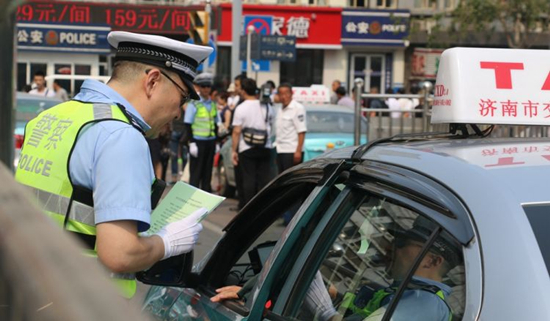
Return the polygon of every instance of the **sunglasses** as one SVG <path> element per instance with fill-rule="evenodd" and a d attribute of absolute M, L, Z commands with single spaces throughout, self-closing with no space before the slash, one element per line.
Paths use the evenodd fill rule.
<path fill-rule="evenodd" d="M 180 106 L 184 105 L 186 103 L 190 100 L 191 100 L 191 96 L 190 96 L 189 92 L 184 89 L 174 80 L 166 73 L 163 71 L 159 69 L 159 72 L 175 85 L 178 88 L 178 92 L 179 90 L 181 95 L 180 102 Z M 149 69 L 145 71 L 147 75 L 151 70 Z"/>

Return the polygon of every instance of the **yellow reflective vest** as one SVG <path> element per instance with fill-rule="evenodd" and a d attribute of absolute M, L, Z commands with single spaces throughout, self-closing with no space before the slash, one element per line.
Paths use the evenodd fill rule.
<path fill-rule="evenodd" d="M 216 104 L 212 101 L 210 112 L 208 110 L 206 106 L 200 101 L 193 101 L 194 105 L 196 109 L 196 112 L 193 124 L 192 125 L 192 130 L 193 136 L 209 138 L 207 137 L 216 137 L 215 128 L 215 122 L 217 114 L 217 108 Z"/>
<path fill-rule="evenodd" d="M 75 101 L 67 101 L 41 113 L 27 124 L 25 131 L 25 138 L 15 177 L 17 181 L 29 187 L 40 202 L 46 214 L 67 230 L 76 233 L 78 237 L 87 242 L 90 248 L 84 251 L 87 256 L 97 257 L 95 239 L 96 233 L 95 218 L 91 193 L 88 198 L 78 196 L 87 193 L 76 193 L 80 188 L 72 185 L 69 175 L 69 161 L 77 138 L 80 131 L 85 125 L 107 120 L 116 120 L 129 123 L 128 118 L 118 106 L 101 103 L 86 103 Z M 131 298 L 136 292 L 135 274 L 131 273 L 113 274 L 111 276 L 119 287 L 124 297 Z"/>

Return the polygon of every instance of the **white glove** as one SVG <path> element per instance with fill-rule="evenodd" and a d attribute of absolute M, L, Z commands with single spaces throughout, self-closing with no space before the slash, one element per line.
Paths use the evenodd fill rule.
<path fill-rule="evenodd" d="M 193 157 L 198 157 L 198 147 L 196 143 L 194 142 L 193 142 L 189 144 L 189 154 Z"/>
<path fill-rule="evenodd" d="M 318 270 L 306 294 L 304 302 L 305 307 L 312 313 L 317 316 L 317 320 L 325 321 L 328 320 L 337 313 L 333 305 L 330 297 L 327 290 L 322 278 L 321 274 Z"/>
<path fill-rule="evenodd" d="M 216 143 L 215 148 L 215 154 L 219 153 L 220 149 L 220 145 Z"/>
<path fill-rule="evenodd" d="M 170 257 L 186 253 L 192 250 L 202 229 L 202 225 L 199 221 L 202 216 L 208 211 L 204 208 L 200 208 L 185 218 L 175 222 L 170 223 L 163 227 L 160 231 L 155 234 L 161 237 L 164 243 L 165 254 L 164 255 L 163 260 Z"/>

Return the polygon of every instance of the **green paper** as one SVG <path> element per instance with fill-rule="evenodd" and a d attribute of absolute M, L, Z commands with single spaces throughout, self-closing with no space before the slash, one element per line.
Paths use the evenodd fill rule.
<path fill-rule="evenodd" d="M 203 207 L 208 211 L 200 217 L 199 222 L 201 221 L 219 205 L 225 198 L 223 197 L 206 192 L 183 182 L 178 181 L 158 205 L 151 215 L 151 221 L 150 228 L 146 233 L 153 234 L 161 230 L 166 224 L 183 219 Z"/>
<path fill-rule="evenodd" d="M 361 226 L 359 230 L 361 237 L 361 243 L 359 251 L 358 249 L 358 254 L 364 254 L 366 253 L 368 249 L 370 244 L 368 240 L 373 231 L 372 225 L 370 224 L 368 220 L 365 220 Z"/>

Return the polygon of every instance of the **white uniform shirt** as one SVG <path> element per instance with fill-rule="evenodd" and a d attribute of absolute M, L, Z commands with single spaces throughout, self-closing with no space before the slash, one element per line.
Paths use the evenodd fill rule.
<path fill-rule="evenodd" d="M 241 130 L 245 128 L 253 128 L 261 130 L 266 129 L 266 105 L 260 105 L 259 100 L 245 100 L 239 105 L 237 107 L 234 112 L 234 116 L 232 126 L 241 126 Z M 267 127 L 268 137 L 270 137 L 273 120 L 273 110 L 269 105 L 268 110 L 269 114 L 268 118 Z M 238 148 L 238 154 L 252 148 L 244 142 L 243 136 L 241 132 Z M 272 142 L 268 139 L 265 148 L 272 148 Z"/>
<path fill-rule="evenodd" d="M 32 89 L 30 92 L 29 90 L 29 94 L 38 96 L 49 97 L 55 97 L 55 91 L 48 88 L 44 88 L 44 91 L 40 92 L 39 93 L 38 89 Z"/>
<path fill-rule="evenodd" d="M 306 114 L 304 106 L 293 99 L 286 108 L 281 108 L 277 114 L 276 121 L 276 145 L 277 153 L 295 153 L 298 146 L 298 134 L 307 131 L 306 120 Z"/>

